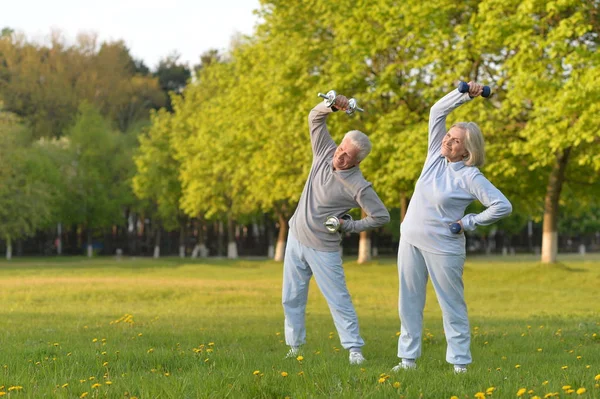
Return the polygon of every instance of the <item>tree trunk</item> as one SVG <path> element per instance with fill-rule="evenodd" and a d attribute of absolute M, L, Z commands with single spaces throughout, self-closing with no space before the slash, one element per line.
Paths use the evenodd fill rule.
<path fill-rule="evenodd" d="M 12 258 L 12 241 L 11 237 L 7 235 L 6 238 L 6 258 L 7 260 L 11 260 Z"/>
<path fill-rule="evenodd" d="M 156 259 L 160 257 L 160 249 L 161 233 L 161 229 L 160 225 L 157 224 L 155 234 L 155 241 L 153 257 Z"/>
<path fill-rule="evenodd" d="M 93 255 L 93 251 L 92 238 L 91 229 L 89 228 L 87 228 L 87 255 L 90 259 Z"/>
<path fill-rule="evenodd" d="M 359 237 L 358 262 L 360 264 L 365 264 L 371 260 L 371 244 L 370 231 L 361 231 Z M 364 218 L 368 215 L 361 209 L 361 217 Z"/>
<path fill-rule="evenodd" d="M 62 249 L 63 245 L 62 240 L 62 224 L 60 223 L 58 223 L 57 228 L 57 232 L 56 247 L 57 255 L 62 255 Z"/>
<path fill-rule="evenodd" d="M 406 215 L 407 210 L 408 206 L 408 200 L 407 196 L 405 192 L 401 192 L 401 199 L 400 210 L 401 222 L 403 221 Z"/>
<path fill-rule="evenodd" d="M 275 241 L 274 236 L 273 225 L 270 217 L 266 213 L 263 222 L 265 226 L 265 232 L 267 244 L 267 257 L 270 259 L 274 259 L 275 255 Z"/>
<path fill-rule="evenodd" d="M 230 259 L 238 259 L 237 244 L 235 238 L 235 223 L 231 215 L 228 215 L 228 238 L 227 257 Z"/>
<path fill-rule="evenodd" d="M 217 256 L 222 256 L 223 252 L 223 221 L 219 221 L 215 223 L 215 229 L 217 233 Z"/>
<path fill-rule="evenodd" d="M 280 262 L 284 261 L 286 243 L 287 239 L 288 229 L 288 222 L 283 212 L 278 212 L 277 215 L 278 216 L 279 230 L 275 251 L 274 260 Z"/>
<path fill-rule="evenodd" d="M 557 259 L 558 247 L 558 233 L 557 229 L 559 214 L 559 200 L 571 149 L 570 147 L 556 153 L 556 160 L 549 178 L 545 197 L 544 212 L 541 263 L 555 263 Z"/>
<path fill-rule="evenodd" d="M 208 249 L 206 245 L 206 235 L 204 229 L 205 225 L 204 218 L 202 217 L 198 219 L 198 236 L 197 243 L 198 253 L 200 258 L 204 258 L 208 257 L 209 253 Z"/>

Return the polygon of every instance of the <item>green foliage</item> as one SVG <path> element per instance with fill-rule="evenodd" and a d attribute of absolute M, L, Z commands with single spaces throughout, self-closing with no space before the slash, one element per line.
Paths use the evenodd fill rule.
<path fill-rule="evenodd" d="M 43 228 L 50 221 L 56 206 L 58 192 L 55 185 L 57 172 L 51 160 L 44 151 L 33 145 L 30 132 L 15 115 L 5 112 L 0 107 L 0 238 L 10 241 L 32 235 L 39 229 Z"/>
<path fill-rule="evenodd" d="M 132 201 L 129 178 L 131 173 L 130 157 L 122 157 L 126 150 L 123 145 L 127 142 L 124 136 L 113 131 L 97 109 L 84 102 L 79 109 L 79 116 L 67 135 L 71 160 L 67 176 L 67 201 L 63 210 L 63 221 L 76 224 L 80 223 L 90 228 L 99 228 L 109 226 L 120 219 L 122 208 Z"/>

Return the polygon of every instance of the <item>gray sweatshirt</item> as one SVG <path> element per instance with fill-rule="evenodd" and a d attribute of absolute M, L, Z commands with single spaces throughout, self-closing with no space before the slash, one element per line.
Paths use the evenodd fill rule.
<path fill-rule="evenodd" d="M 389 222 L 390 218 L 388 211 L 372 187 L 371 183 L 365 180 L 358 166 L 345 170 L 334 170 L 332 162 L 337 146 L 331 137 L 326 125 L 327 116 L 331 113 L 331 109 L 320 103 L 310 112 L 308 119 L 313 155 L 313 161 L 310 172 L 302 193 L 296 210 L 290 221 L 290 231 L 301 244 L 320 251 L 333 252 L 339 251 L 341 233 L 331 233 L 325 228 L 324 223 L 328 217 L 333 215 L 339 217 L 347 213 L 350 209 L 359 207 L 363 209 L 368 216 L 360 220 L 345 222 L 342 226 L 342 231 L 355 233 L 381 226 Z"/>
<path fill-rule="evenodd" d="M 401 239 L 418 248 L 436 254 L 465 255 L 465 234 L 453 234 L 449 228 L 449 224 L 461 220 L 464 230 L 473 231 L 479 225 L 489 225 L 512 213 L 512 206 L 505 196 L 483 176 L 477 167 L 464 165 L 464 162 L 448 162 L 440 153 L 443 139 L 446 133 L 446 117 L 450 112 L 470 99 L 468 93 L 461 94 L 458 90 L 454 90 L 441 99 L 431 108 L 429 122 L 429 138 L 428 155 L 421 174 L 417 182 L 404 220 L 401 225 Z M 479 200 L 487 209 L 478 214 L 464 214 L 466 207 L 476 199 Z"/>

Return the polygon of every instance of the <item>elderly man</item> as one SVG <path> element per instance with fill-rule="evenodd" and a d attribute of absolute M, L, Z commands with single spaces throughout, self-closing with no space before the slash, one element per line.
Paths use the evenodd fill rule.
<path fill-rule="evenodd" d="M 313 154 L 312 166 L 295 213 L 290 221 L 290 228 L 284 261 L 283 298 L 282 302 L 285 315 L 285 339 L 290 348 L 287 357 L 296 357 L 306 338 L 305 313 L 310 278 L 314 274 L 317 285 L 327 301 L 343 347 L 350 351 L 350 364 L 359 364 L 365 361 L 361 349 L 364 343 L 359 333 L 358 319 L 346 285 L 340 250 L 341 233 L 328 231 L 324 223 L 330 215 L 340 218 L 342 232 L 356 233 L 384 225 L 390 220 L 389 213 L 369 182 L 365 180 L 359 167 L 360 162 L 369 154 L 371 147 L 370 139 L 362 132 L 355 130 L 347 132 L 339 147 L 332 139 L 326 125 L 328 115 L 339 110 L 345 111 L 349 105 L 348 98 L 339 94 L 330 108 L 321 102 L 310 112 L 308 120 Z M 357 207 L 362 208 L 368 216 L 360 220 L 341 219 L 349 210 Z"/>

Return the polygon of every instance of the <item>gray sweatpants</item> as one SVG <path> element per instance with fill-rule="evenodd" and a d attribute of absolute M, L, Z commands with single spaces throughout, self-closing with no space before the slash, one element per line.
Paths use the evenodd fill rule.
<path fill-rule="evenodd" d="M 359 333 L 358 319 L 347 288 L 340 253 L 314 250 L 303 245 L 290 233 L 288 237 L 284 262 L 282 302 L 285 315 L 285 336 L 287 345 L 298 347 L 306 342 L 305 313 L 310 279 L 314 273 L 317 284 L 329 306 L 342 346 L 346 349 L 363 347 L 364 342 Z"/>
<path fill-rule="evenodd" d="M 446 337 L 447 343 L 446 361 L 451 364 L 466 365 L 472 362 L 470 350 L 470 331 L 466 304 L 464 298 L 464 287 L 462 277 L 465 259 L 465 255 L 441 255 L 425 252 L 401 239 L 398 256 L 399 286 L 399 311 L 401 323 L 401 333 L 398 344 L 398 357 L 405 359 L 417 359 L 421 355 L 423 320 L 423 313 L 426 296 L 426 288 L 428 277 L 430 277 L 443 315 L 444 332 Z"/>

